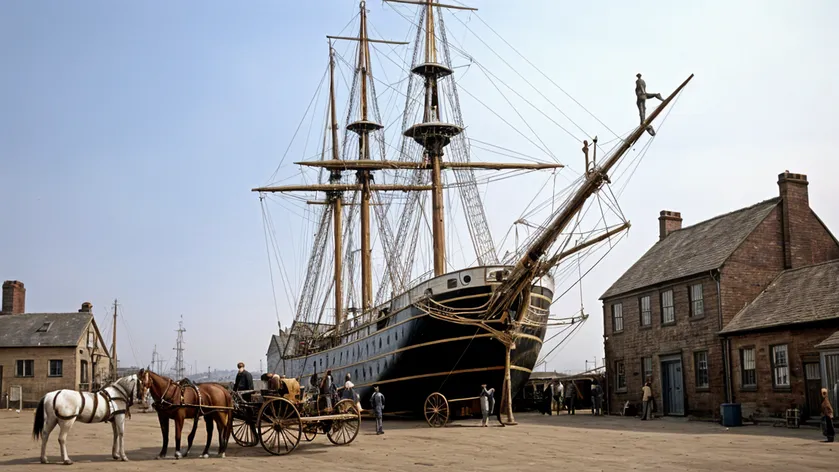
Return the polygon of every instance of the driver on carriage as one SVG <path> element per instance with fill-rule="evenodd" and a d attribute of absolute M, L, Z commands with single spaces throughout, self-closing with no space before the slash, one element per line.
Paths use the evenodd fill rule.
<path fill-rule="evenodd" d="M 272 391 L 276 391 L 280 390 L 281 381 L 282 377 L 280 375 L 271 373 L 265 373 L 261 375 L 261 379 L 266 385 L 265 389 Z"/>

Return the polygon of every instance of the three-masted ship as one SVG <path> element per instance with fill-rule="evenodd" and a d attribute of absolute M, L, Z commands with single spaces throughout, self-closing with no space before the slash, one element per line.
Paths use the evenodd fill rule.
<path fill-rule="evenodd" d="M 349 373 L 365 407 L 375 383 L 387 395 L 389 411 L 423 411 L 429 394 L 440 392 L 450 399 L 474 398 L 483 383 L 501 392 L 503 412 L 512 420 L 511 399 L 527 381 L 536 363 L 552 318 L 549 312 L 555 293 L 552 270 L 566 258 L 628 229 L 628 222 L 594 233 L 572 245 L 560 235 L 575 223 L 587 200 L 609 182 L 609 171 L 643 135 L 653 121 L 687 83 L 690 77 L 597 163 L 593 158 L 575 187 L 523 247 L 503 261 L 498 259 L 474 175 L 475 169 L 522 170 L 557 169 L 561 164 L 472 162 L 457 99 L 457 91 L 442 16 L 446 9 L 470 9 L 428 0 L 386 0 L 419 7 L 414 54 L 407 86 L 401 145 L 387 158 L 380 113 L 376 102 L 370 51 L 371 44 L 408 44 L 369 37 L 365 4 L 360 4 L 358 36 L 329 36 L 329 98 L 327 140 L 322 159 L 295 163 L 322 170 L 319 183 L 254 188 L 257 193 L 316 192 L 321 198 L 306 202 L 317 207 L 319 224 L 297 305 L 294 324 L 280 333 L 280 358 L 268 371 L 300 379 L 302 385 L 330 370 L 339 385 Z M 452 271 L 447 263 L 445 194 L 450 188 L 459 190 L 477 261 L 476 265 Z M 341 142 L 335 93 L 335 41 L 354 41 L 357 45 L 348 117 Z M 412 281 L 421 210 L 428 192 L 431 196 L 430 209 L 433 273 Z M 374 301 L 371 210 L 375 214 L 385 260 L 377 295 Z M 379 196 L 395 192 L 406 197 L 394 229 L 388 219 L 393 201 Z M 356 289 L 355 253 L 360 252 L 360 308 L 349 302 Z M 443 172 L 453 172 L 455 184 L 444 185 Z M 396 174 L 392 179 L 373 180 L 387 171 Z M 326 291 L 317 280 L 328 274 Z M 563 320 L 572 324 L 580 318 L 570 317 Z"/>

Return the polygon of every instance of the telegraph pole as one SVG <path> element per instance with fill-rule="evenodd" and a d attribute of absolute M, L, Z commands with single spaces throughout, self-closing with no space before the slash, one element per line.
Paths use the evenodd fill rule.
<path fill-rule="evenodd" d="M 183 346 L 183 332 L 187 331 L 183 327 L 182 314 L 181 316 L 181 321 L 179 321 L 179 327 L 176 331 L 178 334 L 176 345 L 174 349 L 176 352 L 175 375 L 179 380 L 185 377 L 183 354 L 184 349 Z"/>
<path fill-rule="evenodd" d="M 118 378 L 117 369 L 118 366 L 117 361 L 117 307 L 118 305 L 117 300 L 115 298 L 113 308 L 113 330 L 112 353 L 111 359 L 112 363 L 112 374 L 114 380 Z"/>

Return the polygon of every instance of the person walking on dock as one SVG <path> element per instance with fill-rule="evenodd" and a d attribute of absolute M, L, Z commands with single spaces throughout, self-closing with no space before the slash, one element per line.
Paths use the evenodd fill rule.
<path fill-rule="evenodd" d="M 331 369 L 327 369 L 325 374 L 321 381 L 320 386 L 320 390 L 321 396 L 325 397 L 326 409 L 327 412 L 331 412 L 332 408 L 332 397 L 334 390 L 334 383 L 333 378 L 331 373 Z"/>
<path fill-rule="evenodd" d="M 597 380 L 594 380 L 592 387 L 592 392 L 593 414 L 597 416 L 602 415 L 603 391 L 602 387 Z"/>
<path fill-rule="evenodd" d="M 384 434 L 383 427 L 383 410 L 385 406 L 385 399 L 384 394 L 380 393 L 378 385 L 374 385 L 374 392 L 371 398 L 371 404 L 374 411 L 374 415 L 376 419 L 376 435 Z"/>
<path fill-rule="evenodd" d="M 651 387 L 651 382 L 647 381 L 643 387 L 642 390 L 643 395 L 642 400 L 643 407 L 641 420 L 645 420 L 652 419 L 652 405 L 653 397 Z"/>
<path fill-rule="evenodd" d="M 558 383 L 557 394 L 558 398 L 557 399 L 557 414 L 564 409 L 564 404 L 565 400 L 564 393 L 564 385 L 560 380 Z"/>
<path fill-rule="evenodd" d="M 567 406 L 569 415 L 575 415 L 575 401 L 577 393 L 577 389 L 576 385 L 573 381 L 569 381 L 567 386 L 565 390 L 566 400 L 568 404 Z"/>
<path fill-rule="evenodd" d="M 485 384 L 481 384 L 482 390 L 480 396 L 480 402 L 482 414 L 482 422 L 481 427 L 488 427 L 488 419 L 494 408 L 494 388 L 487 389 Z"/>
<path fill-rule="evenodd" d="M 822 433 L 826 438 L 826 442 L 834 442 L 835 432 L 833 421 L 833 417 L 834 413 L 828 397 L 828 390 L 825 388 L 821 388 L 821 395 L 823 398 L 821 405 L 822 419 Z"/>

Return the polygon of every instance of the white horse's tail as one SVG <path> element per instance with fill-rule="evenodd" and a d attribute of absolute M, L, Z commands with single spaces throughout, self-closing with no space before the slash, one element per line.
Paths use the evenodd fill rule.
<path fill-rule="evenodd" d="M 46 396 L 43 396 L 38 405 L 35 413 L 35 417 L 33 427 L 33 439 L 38 440 L 40 439 L 44 428 L 45 420 L 45 404 Z"/>

